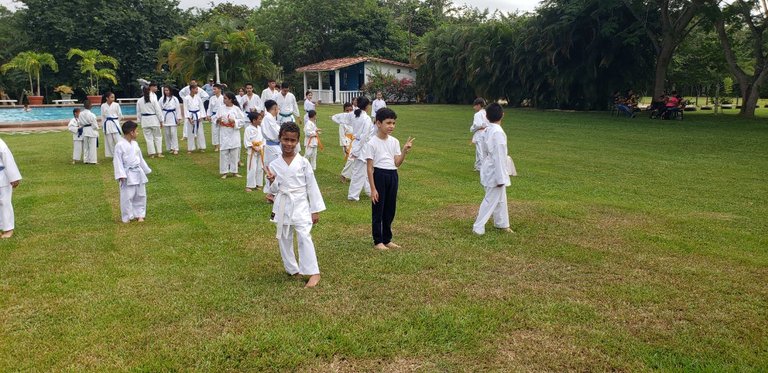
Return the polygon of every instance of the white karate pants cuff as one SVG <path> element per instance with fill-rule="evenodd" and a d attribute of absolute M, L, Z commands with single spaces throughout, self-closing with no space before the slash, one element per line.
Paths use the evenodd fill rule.
<path fill-rule="evenodd" d="M 501 187 L 485 187 L 485 196 L 480 206 L 478 215 L 473 226 L 473 232 L 477 234 L 485 234 L 485 226 L 489 219 L 493 216 L 494 224 L 495 228 L 509 228 L 509 217 L 507 203 L 506 186 Z"/>
<path fill-rule="evenodd" d="M 312 224 L 305 225 L 291 225 L 287 235 L 279 239 L 278 242 L 283 262 L 286 272 L 292 275 L 298 273 L 304 275 L 312 275 L 319 274 L 320 272 L 316 256 L 315 249 L 311 236 Z M 298 244 L 298 261 L 294 252 L 294 232 L 296 233 Z"/>
<path fill-rule="evenodd" d="M 371 190 L 367 174 L 367 164 L 365 160 L 355 159 L 352 164 L 351 177 L 348 193 L 348 199 L 357 201 L 360 197 L 361 190 L 364 190 L 366 195 L 370 196 Z"/>
<path fill-rule="evenodd" d="M 121 218 L 122 222 L 126 223 L 134 219 L 141 218 L 145 218 L 146 214 L 146 203 L 147 199 L 146 192 L 146 188 L 145 184 L 140 184 L 136 185 L 125 185 L 120 188 L 120 196 Z"/>
<path fill-rule="evenodd" d="M 14 212 L 12 204 L 12 195 L 13 189 L 9 184 L 8 186 L 0 187 L 0 228 L 3 232 L 13 230 L 15 226 L 14 216 Z"/>

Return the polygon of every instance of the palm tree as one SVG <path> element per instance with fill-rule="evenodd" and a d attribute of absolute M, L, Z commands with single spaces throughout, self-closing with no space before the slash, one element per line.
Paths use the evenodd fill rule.
<path fill-rule="evenodd" d="M 90 86 L 95 88 L 98 95 L 98 79 L 107 79 L 111 81 L 115 84 L 117 83 L 116 75 L 114 69 L 118 68 L 118 61 L 116 58 L 102 54 L 99 50 L 93 49 L 84 51 L 77 48 L 71 48 L 67 54 L 67 58 L 70 59 L 74 56 L 77 56 L 81 58 L 78 62 L 81 73 L 88 73 L 89 75 Z M 112 66 L 112 69 L 106 68 L 98 68 L 99 64 L 107 64 Z"/>
<path fill-rule="evenodd" d="M 36 95 L 40 97 L 40 74 L 42 67 L 46 66 L 50 67 L 52 71 L 57 72 L 58 70 L 58 66 L 52 54 L 48 53 L 40 53 L 32 51 L 26 51 L 18 54 L 10 61 L 0 67 L 0 71 L 4 74 L 9 70 L 14 69 L 25 71 L 28 75 L 30 84 L 30 92 L 35 92 L 32 79 L 33 73 L 36 77 L 37 81 L 37 88 Z"/>

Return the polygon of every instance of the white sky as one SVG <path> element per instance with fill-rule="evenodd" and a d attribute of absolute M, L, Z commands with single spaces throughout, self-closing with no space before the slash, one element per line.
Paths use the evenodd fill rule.
<path fill-rule="evenodd" d="M 476 0 L 472 1 L 454 0 L 454 5 L 463 5 L 468 4 L 475 7 L 481 8 L 487 8 L 492 11 L 497 9 L 505 12 L 509 12 L 517 10 L 521 11 L 532 11 L 538 4 L 540 0 Z M 213 2 L 215 4 L 231 2 L 230 3 L 247 5 L 252 7 L 260 2 L 257 0 L 180 0 L 180 7 L 187 8 L 195 6 L 202 8 L 208 7 L 209 3 Z M 21 4 L 12 0 L 0 0 L 0 4 L 9 8 L 14 9 L 18 8 Z"/>

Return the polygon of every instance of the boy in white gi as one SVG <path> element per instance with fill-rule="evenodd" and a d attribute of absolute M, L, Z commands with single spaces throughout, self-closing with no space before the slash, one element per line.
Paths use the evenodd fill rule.
<path fill-rule="evenodd" d="M 265 113 L 261 128 L 265 143 L 264 154 L 266 167 L 268 168 L 270 163 L 280 157 L 281 153 L 281 149 L 279 139 L 280 126 L 277 121 L 276 116 L 279 110 L 276 102 L 272 100 L 265 101 Z M 264 188 L 264 192 L 268 201 L 272 202 L 274 197 L 269 188 L 270 184 L 268 179 Z"/>
<path fill-rule="evenodd" d="M 258 95 L 254 93 L 254 88 L 252 83 L 245 83 L 246 93 L 246 104 L 243 109 L 247 112 L 260 112 L 264 110 L 264 102 Z"/>
<path fill-rule="evenodd" d="M 114 147 L 116 143 L 122 135 L 120 122 L 123 118 L 120 105 L 115 102 L 115 96 L 113 92 L 109 92 L 104 95 L 106 101 L 101 106 L 101 114 L 102 126 L 104 130 L 105 138 L 104 142 L 105 156 L 109 158 L 113 156 Z"/>
<path fill-rule="evenodd" d="M 314 246 L 310 232 L 313 224 L 317 223 L 319 219 L 319 212 L 325 210 L 324 202 L 310 164 L 307 160 L 297 153 L 296 149 L 300 135 L 300 130 L 297 124 L 293 122 L 287 122 L 281 126 L 279 134 L 282 153 L 281 157 L 270 163 L 267 176 L 270 182 L 270 191 L 276 195 L 273 210 L 273 219 L 277 225 L 277 238 L 286 272 L 290 275 L 298 275 L 310 276 L 306 285 L 309 288 L 316 286 L 320 280 L 320 273 Z M 294 231 L 296 232 L 298 244 L 298 263 L 293 249 Z"/>
<path fill-rule="evenodd" d="M 412 147 L 413 138 L 409 137 L 401 151 L 399 141 L 390 134 L 394 131 L 397 116 L 394 111 L 387 108 L 380 108 L 376 115 L 377 134 L 368 141 L 368 150 L 366 154 L 368 180 L 371 186 L 372 216 L 372 232 L 374 248 L 381 250 L 392 248 L 399 248 L 400 246 L 391 241 L 392 237 L 391 225 L 396 214 L 396 203 L 399 180 L 397 170 L 403 162 L 405 157 Z"/>
<path fill-rule="evenodd" d="M 0 238 L 5 239 L 12 237 L 15 226 L 14 213 L 12 202 L 12 191 L 19 185 L 22 178 L 11 152 L 4 141 L 0 138 L 0 229 L 2 229 L 2 234 Z"/>
<path fill-rule="evenodd" d="M 182 123 L 182 115 L 178 99 L 172 93 L 171 87 L 163 87 L 163 97 L 160 102 L 163 113 L 163 126 L 162 126 L 166 149 L 173 154 L 177 156 L 179 149 L 177 126 Z"/>
<path fill-rule="evenodd" d="M 321 129 L 317 128 L 316 119 L 317 114 L 315 110 L 308 110 L 306 120 L 304 127 L 305 137 L 304 143 L 305 145 L 305 158 L 307 158 L 312 166 L 312 170 L 316 170 L 316 163 L 318 151 L 322 146 L 319 135 L 322 133 Z"/>
<path fill-rule="evenodd" d="M 239 173 L 238 169 L 241 146 L 241 141 L 240 130 L 247 122 L 247 117 L 238 106 L 236 96 L 233 92 L 226 92 L 223 97 L 223 105 L 219 109 L 213 121 L 217 123 L 220 129 L 220 170 L 221 178 L 225 179 L 228 175 L 232 175 L 236 177 L 242 177 Z"/>
<path fill-rule="evenodd" d="M 148 180 L 146 176 L 151 170 L 143 158 L 137 139 L 137 124 L 132 121 L 126 121 L 122 127 L 123 137 L 116 143 L 113 162 L 115 177 L 119 184 L 120 197 L 121 219 L 124 224 L 136 219 L 140 222 L 144 221 L 146 214 L 146 184 Z"/>
<path fill-rule="evenodd" d="M 207 116 L 211 118 L 215 117 L 217 113 L 224 104 L 223 101 L 224 97 L 221 91 L 221 84 L 214 84 L 212 88 L 214 94 L 210 97 L 207 112 Z M 219 125 L 216 120 L 212 120 L 212 143 L 214 147 L 214 151 L 220 151 L 220 135 L 219 133 L 220 129 Z"/>
<path fill-rule="evenodd" d="M 354 159 L 350 159 L 349 154 L 351 151 L 352 143 L 354 139 L 353 130 L 351 123 L 353 116 L 353 105 L 348 102 L 343 105 L 344 112 L 333 115 L 330 119 L 339 125 L 339 143 L 344 154 L 345 165 L 342 170 L 340 179 L 343 184 L 351 178 L 351 172 Z"/>
<path fill-rule="evenodd" d="M 298 116 L 300 115 L 298 105 L 295 96 L 289 91 L 290 87 L 288 83 L 284 82 L 281 86 L 281 90 L 277 97 L 276 101 L 279 107 L 279 117 L 277 118 L 279 123 L 292 122 L 296 121 L 300 124 L 301 122 Z"/>
<path fill-rule="evenodd" d="M 141 125 L 145 140 L 147 144 L 147 150 L 150 158 L 158 157 L 163 158 L 162 149 L 162 134 L 163 112 L 156 98 L 155 94 L 146 86 L 143 90 L 143 97 L 138 100 L 136 104 L 137 119 L 137 123 Z M 155 100 L 152 100 L 152 96 L 155 96 Z"/>
<path fill-rule="evenodd" d="M 260 129 L 265 112 L 255 113 L 248 113 L 250 125 L 246 127 L 244 135 L 244 145 L 247 150 L 247 163 L 246 192 L 250 192 L 263 186 L 264 182 L 264 138 Z"/>
<path fill-rule="evenodd" d="M 78 119 L 80 112 L 80 108 L 73 108 L 73 117 L 68 124 L 68 129 L 73 135 L 73 149 L 72 164 L 82 160 L 83 150 L 83 131 L 79 125 Z"/>
<path fill-rule="evenodd" d="M 482 136 L 488 124 L 484 107 L 486 106 L 485 100 L 481 98 L 476 98 L 473 103 L 473 108 L 475 112 L 470 130 L 473 134 L 471 143 L 475 145 L 475 153 L 476 157 L 474 165 L 474 171 L 480 171 L 481 167 L 482 155 L 481 150 L 482 144 Z"/>
<path fill-rule="evenodd" d="M 99 126 L 96 117 L 91 111 L 92 104 L 86 100 L 83 105 L 83 109 L 78 116 L 78 126 L 82 129 L 83 137 L 83 162 L 86 164 L 97 164 L 97 152 L 99 132 L 98 134 Z"/>
<path fill-rule="evenodd" d="M 370 107 L 370 100 L 363 96 L 360 96 L 357 101 L 359 106 L 354 112 L 352 123 L 354 139 L 349 158 L 353 159 L 348 196 L 348 200 L 353 201 L 359 201 L 361 190 L 364 190 L 366 194 L 370 196 L 370 186 L 366 172 L 366 164 L 365 155 L 367 151 L 369 141 L 376 132 L 376 128 L 373 123 L 370 116 L 367 112 Z"/>
<path fill-rule="evenodd" d="M 277 86 L 275 79 L 268 79 L 268 87 L 263 90 L 260 97 L 263 102 L 265 102 L 268 100 L 275 100 L 280 92 L 280 90 Z"/>
<path fill-rule="evenodd" d="M 379 109 L 387 107 L 385 100 L 383 100 L 383 97 L 382 92 L 378 91 L 376 93 L 376 98 L 372 103 L 372 115 L 375 116 Z"/>
<path fill-rule="evenodd" d="M 473 233 L 480 235 L 485 234 L 485 225 L 493 215 L 494 226 L 506 232 L 513 233 L 509 226 L 509 220 L 506 191 L 506 187 L 510 185 L 510 172 L 507 165 L 507 137 L 501 126 L 501 121 L 504 115 L 502 106 L 497 103 L 492 103 L 486 107 L 486 115 L 489 123 L 483 136 L 482 147 L 482 160 L 480 174 L 480 180 L 485 190 L 485 196 L 480 206 L 478 215 L 473 226 Z"/>
<path fill-rule="evenodd" d="M 186 122 L 185 126 L 188 139 L 188 155 L 198 148 L 202 153 L 206 148 L 206 144 L 204 128 L 202 124 L 203 118 L 206 114 L 205 113 L 203 101 L 198 93 L 199 89 L 196 84 L 190 84 L 190 94 L 183 99 Z"/>

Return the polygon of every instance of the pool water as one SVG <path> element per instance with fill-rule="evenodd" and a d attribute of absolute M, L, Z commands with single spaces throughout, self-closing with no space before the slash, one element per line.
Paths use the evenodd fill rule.
<path fill-rule="evenodd" d="M 20 106 L 15 108 L 4 108 L 0 109 L 0 123 L 7 122 L 47 121 L 67 120 L 73 117 L 73 107 L 55 107 L 33 108 L 28 112 L 24 112 Z M 136 110 L 135 105 L 122 105 L 121 108 L 123 115 L 136 115 Z M 98 118 L 100 115 L 100 107 L 93 107 L 92 111 Z"/>

